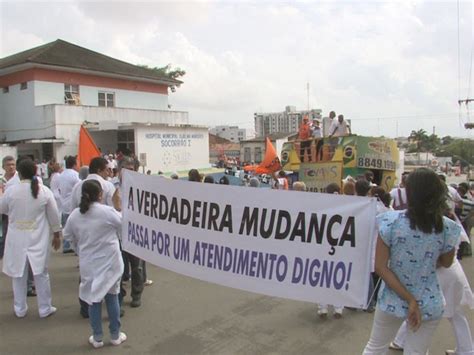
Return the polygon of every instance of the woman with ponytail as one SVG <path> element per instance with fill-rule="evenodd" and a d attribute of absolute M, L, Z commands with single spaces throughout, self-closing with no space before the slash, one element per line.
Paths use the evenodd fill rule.
<path fill-rule="evenodd" d="M 461 228 L 456 223 L 445 217 L 447 189 L 432 170 L 425 168 L 420 168 L 409 174 L 406 184 L 408 207 L 406 211 L 390 211 L 377 216 L 379 235 L 376 247 L 375 272 L 384 280 L 379 292 L 371 336 L 362 354 L 386 354 L 390 343 L 405 318 L 408 326 L 404 348 L 405 354 L 426 354 L 431 338 L 443 314 L 444 308 L 444 300 L 436 273 L 437 268 L 449 268 L 453 262 L 456 246 L 460 239 Z"/>
<path fill-rule="evenodd" d="M 36 176 L 36 164 L 29 158 L 20 160 L 17 168 L 21 182 L 10 187 L 0 199 L 0 213 L 7 214 L 9 218 L 8 234 L 3 265 L 3 272 L 12 278 L 14 301 L 14 312 L 17 317 L 21 318 L 26 316 L 28 308 L 26 300 L 27 292 L 28 264 L 30 265 L 33 273 L 36 287 L 39 314 L 41 318 L 47 317 L 56 312 L 56 308 L 51 305 L 51 290 L 48 270 L 47 266 L 49 257 L 50 235 L 53 231 L 52 247 L 57 251 L 60 246 L 60 232 L 61 228 L 58 209 L 52 192 L 45 186 L 41 184 Z"/>
<path fill-rule="evenodd" d="M 121 215 L 112 207 L 101 204 L 102 198 L 102 188 L 99 181 L 90 179 L 83 182 L 81 189 L 81 197 L 79 207 L 72 212 L 67 221 L 64 231 L 64 238 L 70 241 L 79 258 L 80 273 L 81 281 L 79 289 L 79 298 L 89 305 L 89 319 L 93 334 L 89 338 L 89 342 L 95 349 L 104 346 L 102 329 L 101 310 L 102 301 L 105 300 L 108 314 L 111 343 L 118 346 L 128 338 L 124 333 L 120 331 L 120 309 L 118 296 L 120 287 L 120 282 L 124 266 L 121 254 L 118 235 L 121 229 Z"/>

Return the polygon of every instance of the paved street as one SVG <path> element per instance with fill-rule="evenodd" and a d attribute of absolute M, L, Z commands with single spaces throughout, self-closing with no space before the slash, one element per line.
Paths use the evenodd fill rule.
<path fill-rule="evenodd" d="M 142 308 L 129 308 L 129 297 L 125 306 L 126 314 L 122 319 L 123 327 L 129 338 L 119 349 L 109 345 L 94 351 L 87 342 L 90 331 L 88 321 L 80 317 L 77 299 L 78 279 L 77 258 L 71 254 L 65 255 L 54 253 L 50 265 L 50 270 L 54 305 L 58 308 L 58 313 L 47 319 L 38 319 L 36 299 L 29 298 L 29 311 L 26 318 L 18 319 L 13 316 L 11 282 L 3 273 L 0 277 L 0 354 L 80 354 L 93 351 L 103 354 L 312 354 L 360 354 L 369 336 L 373 315 L 358 311 L 345 311 L 343 320 L 332 319 L 320 320 L 316 315 L 316 307 L 312 304 L 268 297 L 201 282 L 148 265 L 148 273 L 155 283 L 144 290 Z M 443 320 L 437 330 L 431 346 L 431 354 L 444 354 L 444 349 L 454 347 L 454 338 L 448 321 Z M 474 260 L 468 257 L 462 263 L 472 285 L 474 281 Z M 474 319 L 472 311 L 468 316 L 473 330 Z"/>

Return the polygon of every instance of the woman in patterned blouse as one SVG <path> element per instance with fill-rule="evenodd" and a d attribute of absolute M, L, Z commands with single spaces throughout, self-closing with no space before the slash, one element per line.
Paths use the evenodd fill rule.
<path fill-rule="evenodd" d="M 446 206 L 446 188 L 431 169 L 421 168 L 409 174 L 406 185 L 408 207 L 407 211 L 390 211 L 377 217 L 379 232 L 376 249 L 375 270 L 384 281 L 380 290 L 370 338 L 364 350 L 364 354 L 386 354 L 390 343 L 402 322 L 406 319 L 409 327 L 404 350 L 404 354 L 425 354 L 429 346 L 431 337 L 443 314 L 444 301 L 436 275 L 436 267 L 448 267 L 452 264 L 457 243 L 460 237 L 460 227 L 454 222 L 443 216 Z"/>

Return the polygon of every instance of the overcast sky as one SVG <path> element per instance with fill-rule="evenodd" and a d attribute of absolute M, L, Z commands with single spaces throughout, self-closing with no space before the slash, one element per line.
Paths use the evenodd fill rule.
<path fill-rule="evenodd" d="M 424 129 L 430 133 L 435 125 L 438 136 L 448 135 L 474 137 L 474 132 L 461 129 L 460 121 L 465 122 L 469 119 L 465 109 L 459 114 L 457 101 L 473 95 L 470 80 L 473 43 L 473 1 L 460 2 L 460 66 L 461 80 L 458 80 L 458 2 L 410 1 L 382 2 L 369 1 L 281 2 L 272 1 L 170 2 L 63 1 L 59 2 L 0 1 L 0 58 L 59 38 L 131 63 L 163 66 L 169 63 L 185 70 L 184 84 L 169 99 L 173 110 L 188 110 L 191 123 L 208 125 L 227 124 L 253 129 L 253 112 L 279 112 L 288 104 L 304 110 L 308 106 L 307 82 L 310 86 L 309 107 L 322 109 L 324 114 L 333 109 L 351 119 L 354 133 L 369 135 L 407 135 L 413 130 Z"/>

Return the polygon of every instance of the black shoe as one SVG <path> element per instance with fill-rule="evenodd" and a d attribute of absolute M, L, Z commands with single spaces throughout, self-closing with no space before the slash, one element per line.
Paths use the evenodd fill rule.
<path fill-rule="evenodd" d="M 36 297 L 37 295 L 35 290 L 33 288 L 32 290 L 28 290 L 27 293 L 27 297 Z"/>
<path fill-rule="evenodd" d="M 140 307 L 141 305 L 141 300 L 139 299 L 133 299 L 131 302 L 130 306 L 134 308 Z"/>
<path fill-rule="evenodd" d="M 80 315 L 85 319 L 88 319 L 89 318 L 89 314 L 88 311 L 85 311 L 81 309 L 80 311 Z"/>
<path fill-rule="evenodd" d="M 120 309 L 120 318 L 124 316 L 125 311 L 122 309 Z"/>

